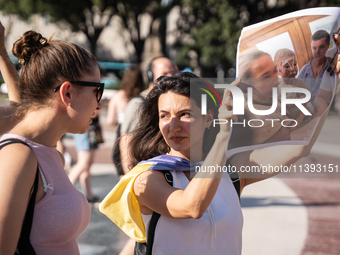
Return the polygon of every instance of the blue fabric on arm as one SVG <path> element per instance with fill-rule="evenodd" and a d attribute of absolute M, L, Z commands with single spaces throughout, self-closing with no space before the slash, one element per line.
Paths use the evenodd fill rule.
<path fill-rule="evenodd" d="M 194 169 L 197 164 L 201 165 L 202 162 L 197 163 L 195 164 L 183 158 L 175 156 L 167 155 L 161 155 L 150 159 L 142 161 L 138 164 L 152 164 L 152 166 L 148 169 L 151 170 L 159 170 L 163 171 L 167 170 L 184 171 L 190 171 L 190 167 Z"/>

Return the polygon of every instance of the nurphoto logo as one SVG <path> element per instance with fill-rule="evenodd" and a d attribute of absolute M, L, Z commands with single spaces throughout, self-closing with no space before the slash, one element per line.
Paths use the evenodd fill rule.
<path fill-rule="evenodd" d="M 227 84 L 215 84 L 215 88 L 229 89 L 233 96 L 233 115 L 244 115 L 244 102 L 247 101 L 249 110 L 253 114 L 265 116 L 274 113 L 277 108 L 278 104 L 278 94 L 277 87 L 272 87 L 272 105 L 270 109 L 262 110 L 255 109 L 253 102 L 253 88 L 248 86 L 247 91 L 247 100 L 245 100 L 244 95 L 241 89 L 236 86 Z M 304 115 L 308 116 L 312 115 L 306 108 L 303 104 L 308 102 L 311 98 L 311 94 L 309 90 L 303 88 L 295 87 L 282 87 L 281 90 L 281 115 L 286 115 L 286 111 L 287 105 L 294 105 L 299 108 Z M 206 116 L 207 106 L 207 95 L 202 93 L 201 98 L 201 114 Z M 306 96 L 302 98 L 287 98 L 287 93 L 301 93 Z M 205 91 L 215 100 L 209 91 L 203 90 Z"/>

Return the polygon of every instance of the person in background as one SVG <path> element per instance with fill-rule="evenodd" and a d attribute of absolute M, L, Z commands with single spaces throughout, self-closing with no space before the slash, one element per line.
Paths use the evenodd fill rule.
<path fill-rule="evenodd" d="M 325 71 L 329 72 L 331 76 L 335 73 L 330 65 L 332 61 L 332 58 L 326 57 L 326 53 L 329 48 L 330 42 L 330 35 L 327 31 L 323 30 L 318 30 L 312 35 L 311 40 L 311 47 L 313 58 L 305 65 L 301 69 L 297 77 L 297 78 L 302 79 L 310 91 L 312 95 L 312 99 L 311 101 L 314 106 L 314 101 L 317 94 L 319 90 L 322 79 L 324 75 Z"/>
<path fill-rule="evenodd" d="M 22 69 L 18 85 L 18 89 L 20 97 L 16 110 L 15 115 L 20 121 L 9 133 L 2 136 L 1 141 L 4 146 L 0 152 L 0 192 L 2 196 L 2 201 L 0 205 L 0 254 L 15 254 L 27 206 L 30 199 L 33 183 L 37 181 L 37 193 L 35 199 L 33 222 L 30 234 L 30 243 L 37 254 L 80 254 L 76 238 L 83 232 L 90 220 L 90 208 L 85 196 L 73 186 L 64 170 L 62 156 L 56 149 L 57 142 L 66 132 L 73 133 L 85 133 L 95 114 L 100 107 L 99 102 L 103 94 L 104 84 L 100 83 L 100 72 L 96 59 L 93 54 L 77 45 L 63 41 L 47 39 L 35 31 L 27 31 L 14 43 L 12 51 L 22 65 Z M 21 141 L 22 143 L 8 144 L 13 140 Z"/>
<path fill-rule="evenodd" d="M 64 167 L 66 172 L 69 172 L 70 168 L 76 163 L 72 157 L 71 153 L 69 151 L 65 145 L 64 146 L 64 142 L 65 136 L 66 135 L 65 133 L 57 143 L 57 149 L 63 156 L 65 161 L 65 165 Z"/>
<path fill-rule="evenodd" d="M 274 58 L 274 62 L 278 69 L 278 73 L 281 77 L 280 82 L 278 86 L 279 94 L 281 94 L 281 87 L 296 87 L 303 88 L 309 90 L 305 83 L 302 80 L 295 78 L 298 72 L 298 67 L 295 53 L 287 48 L 283 48 L 278 50 L 275 54 Z M 289 114 L 289 118 L 295 119 L 299 122 L 303 120 L 304 116 L 300 110 L 294 105 L 288 105 L 287 110 Z M 288 93 L 286 97 L 290 99 L 303 97 L 306 95 L 299 93 Z M 311 103 L 305 105 L 311 113 L 314 111 L 313 107 Z"/>
<path fill-rule="evenodd" d="M 0 69 L 6 85 L 7 87 L 8 95 L 10 103 L 6 106 L 0 106 L 0 135 L 4 134 L 13 128 L 18 121 L 13 115 L 15 110 L 20 98 L 17 88 L 19 80 L 19 76 L 17 71 L 11 61 L 7 53 L 4 42 L 5 36 L 5 29 L 0 21 Z"/>
<path fill-rule="evenodd" d="M 133 65 L 126 70 L 125 71 L 121 81 L 121 89 L 116 92 L 110 100 L 108 106 L 107 119 L 107 123 L 112 126 L 116 126 L 122 124 L 124 121 L 124 111 L 129 101 L 144 90 L 144 84 L 142 74 L 140 69 L 138 65 Z"/>
<path fill-rule="evenodd" d="M 101 108 L 101 104 L 98 104 L 98 107 L 92 119 L 92 123 L 90 124 L 88 129 L 86 133 L 82 134 L 73 134 L 73 140 L 74 138 L 77 154 L 77 160 L 75 165 L 69 170 L 68 176 L 72 184 L 75 184 L 79 178 L 79 180 L 81 187 L 84 192 L 89 203 L 99 202 L 99 197 L 95 196 L 92 191 L 91 177 L 90 170 L 93 162 L 95 151 L 98 147 L 98 143 L 95 131 L 96 127 L 98 123 L 98 118 L 99 112 Z"/>
<path fill-rule="evenodd" d="M 140 69 L 138 65 L 133 65 L 126 70 L 123 77 L 121 82 L 122 88 L 114 94 L 108 105 L 107 120 L 108 124 L 111 125 L 116 126 L 116 142 L 114 145 L 112 157 L 118 173 L 121 177 L 124 173 L 120 160 L 119 140 L 121 135 L 121 126 L 124 122 L 125 115 L 124 112 L 127 105 L 129 101 L 143 91 L 144 85 L 142 74 Z"/>
<path fill-rule="evenodd" d="M 278 50 L 275 54 L 274 58 L 274 62 L 276 65 L 278 69 L 278 73 L 283 79 L 290 78 L 295 78 L 298 73 L 298 66 L 295 53 L 287 48 L 283 48 Z"/>

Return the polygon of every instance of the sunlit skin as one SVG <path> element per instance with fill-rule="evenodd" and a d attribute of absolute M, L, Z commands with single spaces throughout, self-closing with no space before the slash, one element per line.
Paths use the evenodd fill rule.
<path fill-rule="evenodd" d="M 326 40 L 326 38 L 322 38 L 322 39 L 316 41 L 312 41 L 311 43 L 311 47 L 313 56 L 313 61 L 315 61 L 316 66 L 322 65 L 325 61 L 326 57 L 325 56 L 327 51 L 329 47 L 329 45 Z"/>
<path fill-rule="evenodd" d="M 252 77 L 250 78 L 257 78 L 252 80 L 252 86 L 258 90 L 264 97 L 268 99 L 272 97 L 272 89 L 273 87 L 277 87 L 278 83 L 278 72 L 277 67 L 269 55 L 265 55 L 253 62 L 251 69 Z"/>
<path fill-rule="evenodd" d="M 166 76 L 171 77 L 175 73 L 178 71 L 177 66 L 174 66 L 172 62 L 167 58 L 163 57 L 162 57 L 154 60 L 153 60 L 151 68 L 152 69 L 153 77 L 153 81 L 150 82 L 147 91 L 148 93 L 152 90 L 153 86 L 153 84 L 158 78 L 162 76 Z"/>
<path fill-rule="evenodd" d="M 200 109 L 193 100 L 191 101 L 189 97 L 171 92 L 163 94 L 159 97 L 158 105 L 159 113 L 159 128 L 166 142 L 171 149 L 169 154 L 175 156 L 181 157 L 194 162 L 200 162 L 203 158 L 203 151 L 202 153 L 204 131 L 208 126 L 205 116 L 202 116 Z"/>
<path fill-rule="evenodd" d="M 97 87 L 84 87 L 86 86 L 78 88 L 80 92 L 78 98 L 74 98 L 77 100 L 77 103 L 71 103 L 71 106 L 74 107 L 78 114 L 77 113 L 78 124 L 83 123 L 81 130 L 76 131 L 76 133 L 83 133 L 87 132 L 89 123 L 92 123 L 92 118 L 96 117 L 96 111 L 102 108 L 100 103 L 97 102 L 96 93 L 97 95 Z M 100 71 L 98 67 L 94 65 L 93 74 L 89 75 L 85 74 L 80 79 L 83 81 L 96 82 L 100 82 Z"/>
<path fill-rule="evenodd" d="M 174 72 L 176 72 L 175 68 L 171 61 L 169 59 L 165 58 L 158 58 L 153 61 L 153 70 L 152 68 L 154 79 L 156 79 L 161 76 L 172 76 Z"/>

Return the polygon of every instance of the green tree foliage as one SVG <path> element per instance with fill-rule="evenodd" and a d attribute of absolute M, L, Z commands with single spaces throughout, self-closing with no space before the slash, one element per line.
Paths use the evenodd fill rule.
<path fill-rule="evenodd" d="M 195 68 L 192 64 L 204 67 L 214 67 L 218 65 L 225 65 L 234 61 L 234 48 L 237 42 L 241 26 L 234 25 L 237 20 L 236 10 L 231 6 L 228 1 L 220 0 L 210 0 L 206 1 L 202 0 L 183 0 L 183 5 L 181 9 L 180 17 L 177 23 L 179 29 L 180 35 L 175 47 L 180 48 L 179 56 L 177 60 L 178 64 L 188 66 Z M 191 59 L 195 59 L 194 63 Z"/>
<path fill-rule="evenodd" d="M 234 0 L 181 0 L 181 6 L 180 17 L 177 23 L 179 31 L 178 39 L 175 46 L 179 51 L 177 59 L 177 63 L 182 66 L 201 67 L 203 76 L 216 76 L 215 69 L 219 65 L 226 71 L 235 65 L 236 54 L 238 39 L 243 27 L 291 12 L 301 9 L 322 6 L 335 6 L 339 5 L 338 0 Z"/>
<path fill-rule="evenodd" d="M 0 3 L 0 9 L 3 13 L 12 14 L 17 14 L 21 17 L 25 19 L 27 19 L 32 13 L 36 13 L 38 9 L 40 11 L 43 5 L 43 1 L 41 0 L 10 0 L 12 1 L 1 0 Z"/>
<path fill-rule="evenodd" d="M 91 45 L 91 52 L 96 53 L 96 44 L 99 37 L 104 28 L 109 25 L 110 20 L 114 15 L 118 15 L 121 19 L 123 28 L 129 31 L 131 39 L 136 51 L 136 61 L 140 62 L 145 39 L 141 37 L 141 15 L 146 13 L 151 15 L 153 21 L 158 18 L 162 18 L 172 8 L 171 4 L 164 5 L 161 0 L 97 0 L 9 0 L 0 0 L 0 8 L 4 13 L 11 14 L 18 14 L 21 18 L 26 19 L 32 14 L 39 13 L 50 17 L 52 22 L 55 22 L 63 20 L 69 23 L 74 31 L 81 31 L 85 33 Z M 173 0 L 173 5 L 177 2 Z M 150 30 L 151 31 L 152 22 L 151 21 Z M 165 41 L 164 37 L 161 41 Z"/>

